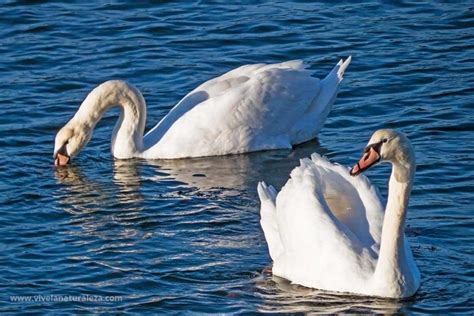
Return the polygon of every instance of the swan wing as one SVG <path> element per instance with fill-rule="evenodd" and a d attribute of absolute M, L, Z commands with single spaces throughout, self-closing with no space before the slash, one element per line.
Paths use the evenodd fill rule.
<path fill-rule="evenodd" d="M 384 213 L 384 205 L 379 192 L 376 187 L 371 184 L 368 178 L 364 175 L 360 175 L 356 177 L 350 176 L 347 168 L 341 165 L 332 163 L 326 158 L 315 153 L 311 156 L 312 166 L 317 169 L 321 180 L 320 187 L 326 203 L 334 216 L 352 232 L 365 247 L 372 247 L 377 253 L 380 242 Z"/>
<path fill-rule="evenodd" d="M 260 224 L 261 224 L 272 260 L 276 260 L 283 252 L 283 246 L 281 242 L 279 230 L 277 221 L 275 199 L 276 201 L 277 192 L 272 185 L 268 186 L 265 182 L 260 182 L 258 185 L 257 190 L 261 203 L 261 219 Z"/>
<path fill-rule="evenodd" d="M 320 91 L 320 80 L 310 76 L 309 72 L 304 70 L 302 61 L 292 61 L 286 63 L 267 65 L 260 64 L 242 66 L 219 77 L 204 83 L 189 94 L 153 129 L 145 137 L 145 156 L 167 158 L 191 157 L 246 152 L 266 149 L 291 148 L 292 142 L 291 131 L 301 117 L 305 115 Z"/>
<path fill-rule="evenodd" d="M 273 273 L 278 276 L 283 277 L 297 284 L 323 289 L 344 291 L 349 290 L 348 284 L 362 284 L 374 271 L 376 256 L 370 249 L 366 248 L 356 235 L 341 221 L 334 214 L 326 201 L 324 182 L 328 173 L 309 159 L 303 159 L 300 166 L 291 171 L 291 177 L 276 197 L 276 221 L 281 245 L 283 249 L 278 257 L 274 258 Z M 261 213 L 263 219 L 265 214 Z"/>

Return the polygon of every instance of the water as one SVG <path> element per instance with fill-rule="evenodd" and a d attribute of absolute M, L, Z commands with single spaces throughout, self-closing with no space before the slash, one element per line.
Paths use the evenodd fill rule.
<path fill-rule="evenodd" d="M 470 3 L 365 2 L 297 3 L 277 2 L 232 5 L 221 2 L 130 4 L 113 1 L 98 1 L 92 4 L 33 1 L 5 2 L 0 7 L 0 237 L 0 312 L 50 312 L 144 312 L 190 311 L 195 312 L 367 312 L 472 313 L 474 309 L 473 199 L 474 183 L 473 109 L 474 99 L 474 7 Z M 399 128 L 409 135 L 417 151 L 418 171 L 407 220 L 407 234 L 422 275 L 422 287 L 412 299 L 398 301 L 330 294 L 291 285 L 260 272 L 271 263 L 259 222 L 259 207 L 255 187 L 260 179 L 282 187 L 299 158 L 316 151 L 346 165 L 354 163 L 373 130 L 383 127 Z M 90 143 L 69 168 L 55 169 L 52 165 L 53 138 L 57 130 L 68 120 L 84 97 L 95 85 L 112 78 L 126 79 L 141 89 L 149 105 L 147 127 L 152 127 L 182 96 L 203 81 L 245 63 L 274 62 L 300 58 L 309 62 L 316 76 L 323 77 L 341 57 L 353 56 L 337 102 L 317 141 L 310 142 L 291 151 L 273 151 L 244 155 L 173 161 L 113 160 L 109 152 L 110 134 L 118 112 L 112 111 L 99 124 Z M 10 295 L 81 295 L 120 296 L 119 302 L 54 302 L 12 303 Z M 367 174 L 385 193 L 389 167 L 380 166 Z"/>

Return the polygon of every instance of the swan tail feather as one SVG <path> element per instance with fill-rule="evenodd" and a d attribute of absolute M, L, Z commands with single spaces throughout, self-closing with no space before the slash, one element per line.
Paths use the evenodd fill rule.
<path fill-rule="evenodd" d="M 258 193 L 261 203 L 261 211 L 260 209 L 261 219 L 260 224 L 261 224 L 268 246 L 270 255 L 273 261 L 283 253 L 283 248 L 280 237 L 276 215 L 276 200 L 277 192 L 273 186 L 269 185 L 262 181 L 258 183 L 257 189 Z"/>
<path fill-rule="evenodd" d="M 344 74 L 352 59 L 352 56 L 348 56 L 345 60 L 341 59 L 331 71 L 324 79 L 325 81 L 337 79 L 337 83 L 340 83 L 343 79 Z"/>
<path fill-rule="evenodd" d="M 267 201 L 272 203 L 274 207 L 275 203 L 276 195 L 276 191 L 273 186 L 269 186 L 264 182 L 263 181 L 258 183 L 257 192 L 258 190 L 259 197 L 262 203 Z"/>
<path fill-rule="evenodd" d="M 345 72 L 351 61 L 351 55 L 345 61 L 341 59 L 332 70 L 321 82 L 321 86 L 320 91 L 317 97 L 313 102 L 313 104 L 311 107 L 315 109 L 312 113 L 312 117 L 316 119 L 311 123 L 314 124 L 313 129 L 316 135 L 322 127 L 331 110 L 337 96 L 339 90 L 339 86 L 343 78 Z"/>
<path fill-rule="evenodd" d="M 340 80 L 342 81 L 345 71 L 349 65 L 351 61 L 352 57 L 353 56 L 348 56 L 344 62 L 341 58 L 341 61 L 339 62 L 343 62 L 340 65 L 339 69 L 337 71 L 337 75 L 339 79 Z"/>

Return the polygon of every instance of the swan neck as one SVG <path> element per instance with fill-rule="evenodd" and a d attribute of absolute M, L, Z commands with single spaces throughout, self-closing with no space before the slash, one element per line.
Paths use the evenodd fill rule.
<path fill-rule="evenodd" d="M 389 188 L 388 199 L 385 212 L 381 240 L 379 258 L 375 272 L 376 276 L 386 278 L 396 278 L 405 263 L 404 235 L 406 214 L 414 176 L 414 168 L 410 165 L 406 166 L 397 163 L 393 163 L 392 172 L 389 182 Z"/>
<path fill-rule="evenodd" d="M 113 156 L 117 158 L 130 158 L 138 156 L 143 150 L 143 139 L 146 117 L 146 105 L 143 97 L 139 90 L 127 83 L 119 80 L 112 80 L 104 83 L 95 88 L 85 99 L 73 119 L 73 121 L 78 122 L 82 129 L 91 133 L 97 123 L 108 109 L 117 106 L 120 108 L 120 116 L 116 124 L 113 134 L 111 148 Z"/>

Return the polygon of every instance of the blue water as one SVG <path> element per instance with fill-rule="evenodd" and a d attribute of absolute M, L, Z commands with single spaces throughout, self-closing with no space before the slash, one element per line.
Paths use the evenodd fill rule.
<path fill-rule="evenodd" d="M 278 312 L 473 313 L 474 282 L 474 140 L 474 7 L 472 2 L 441 3 L 395 2 L 260 2 L 232 5 L 226 1 L 141 4 L 99 0 L 91 4 L 38 1 L 3 1 L 0 10 L 0 311 L 5 312 L 171 312 Z M 412 299 L 397 301 L 331 294 L 292 285 L 261 272 L 271 263 L 260 226 L 256 182 L 262 179 L 281 188 L 298 159 L 317 151 L 346 166 L 355 162 L 373 130 L 383 127 L 399 128 L 410 136 L 417 152 L 418 170 L 407 220 L 407 235 L 422 275 L 422 287 Z M 147 129 L 155 125 L 181 97 L 202 82 L 245 63 L 276 62 L 300 58 L 308 61 L 316 76 L 323 77 L 341 57 L 353 56 L 336 104 L 318 138 L 291 151 L 284 150 L 223 157 L 171 161 L 113 160 L 109 151 L 111 133 L 118 111 L 110 111 L 96 128 L 93 139 L 70 167 L 57 169 L 51 166 L 54 134 L 71 117 L 86 94 L 99 83 L 112 78 L 126 79 L 142 91 L 148 103 Z M 118 302 L 13 302 L 11 295 L 77 295 L 120 296 Z M 386 193 L 389 168 L 387 164 L 369 171 L 368 176 Z"/>

